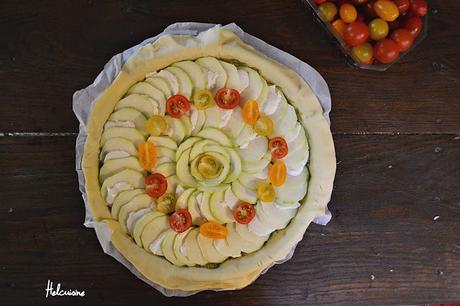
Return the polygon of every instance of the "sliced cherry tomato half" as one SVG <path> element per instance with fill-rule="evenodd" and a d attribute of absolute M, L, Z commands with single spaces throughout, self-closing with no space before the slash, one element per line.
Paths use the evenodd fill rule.
<path fill-rule="evenodd" d="M 222 88 L 217 91 L 217 92 L 215 96 L 215 100 L 217 105 L 221 108 L 226 109 L 232 109 L 239 105 L 240 103 L 240 95 L 238 91 L 234 89 L 226 88 Z"/>
<path fill-rule="evenodd" d="M 155 144 L 151 142 L 147 141 L 144 141 L 139 144 L 138 149 L 138 157 L 140 164 L 145 170 L 150 171 L 155 167 L 157 160 L 157 153 Z"/>
<path fill-rule="evenodd" d="M 273 130 L 273 123 L 272 119 L 268 116 L 264 115 L 261 115 L 254 125 L 254 131 L 259 135 L 264 136 L 268 136 L 272 134 Z"/>
<path fill-rule="evenodd" d="M 256 211 L 253 205 L 246 202 L 242 202 L 236 207 L 235 208 L 233 212 L 234 218 L 236 222 L 242 224 L 246 224 L 250 223 L 255 216 L 256 215 Z"/>
<path fill-rule="evenodd" d="M 185 231 L 191 227 L 192 225 L 192 218 L 190 213 L 187 209 L 183 208 L 180 208 L 171 215 L 169 217 L 169 223 L 171 228 L 175 231 L 179 233 L 181 233 Z"/>
<path fill-rule="evenodd" d="M 168 185 L 168 183 L 166 177 L 159 173 L 153 173 L 145 178 L 145 186 L 146 192 L 150 197 L 157 198 L 161 196 L 166 192 Z"/>
<path fill-rule="evenodd" d="M 215 104 L 214 99 L 212 94 L 209 90 L 203 89 L 204 90 L 199 90 L 194 93 L 193 100 L 194 104 L 198 110 L 203 110 L 212 106 Z"/>
<path fill-rule="evenodd" d="M 260 115 L 259 111 L 259 107 L 257 101 L 253 100 L 247 100 L 244 104 L 242 109 L 242 113 L 243 119 L 247 124 L 251 125 L 255 124 L 257 120 L 258 120 Z"/>
<path fill-rule="evenodd" d="M 165 132 L 168 128 L 168 126 L 166 121 L 162 116 L 156 115 L 151 116 L 146 122 L 146 129 L 149 134 L 153 136 L 158 136 Z"/>
<path fill-rule="evenodd" d="M 175 211 L 175 204 L 176 203 L 174 194 L 170 193 L 165 193 L 157 199 L 156 204 L 156 210 L 163 213 L 168 214 Z"/>
<path fill-rule="evenodd" d="M 207 222 L 200 225 L 200 233 L 204 236 L 211 239 L 225 239 L 227 236 L 228 232 L 226 227 L 225 226 L 215 222 L 209 221 L 211 222 Z"/>
<path fill-rule="evenodd" d="M 287 169 L 285 163 L 281 160 L 276 160 L 273 164 L 269 169 L 269 173 L 268 174 L 270 181 L 272 185 L 277 187 L 282 185 L 285 183 L 287 175 Z"/>
<path fill-rule="evenodd" d="M 257 186 L 257 193 L 258 199 L 264 202 L 271 202 L 275 199 L 276 195 L 275 191 L 272 185 L 267 181 L 260 181 Z"/>
<path fill-rule="evenodd" d="M 167 99 L 166 104 L 166 111 L 168 115 L 175 118 L 179 118 L 190 110 L 190 103 L 188 99 L 184 96 L 179 94 L 178 95 L 174 95 Z"/>
<path fill-rule="evenodd" d="M 288 154 L 288 145 L 286 141 L 283 137 L 278 136 L 271 139 L 270 138 L 269 145 L 269 149 L 273 158 L 276 159 L 280 159 L 284 157 Z"/>

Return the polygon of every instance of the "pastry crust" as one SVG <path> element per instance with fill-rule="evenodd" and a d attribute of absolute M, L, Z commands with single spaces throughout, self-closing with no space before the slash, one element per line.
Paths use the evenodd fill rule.
<path fill-rule="evenodd" d="M 316 217 L 325 214 L 327 204 L 331 196 L 336 167 L 335 153 L 332 136 L 319 102 L 307 83 L 295 72 L 272 60 L 245 43 L 231 31 L 219 28 L 213 28 L 194 37 L 166 35 L 151 44 L 144 46 L 125 63 L 122 70 L 111 86 L 106 89 L 95 104 L 88 121 L 86 141 L 82 165 L 86 180 L 86 188 L 90 210 L 96 221 L 105 221 L 112 231 L 111 241 L 120 253 L 125 257 L 148 279 L 166 288 L 190 291 L 212 289 L 237 289 L 247 286 L 276 261 L 283 259 L 302 238 L 311 221 Z M 136 245 L 132 238 L 125 234 L 118 221 L 113 219 L 107 206 L 101 195 L 98 177 L 99 173 L 99 143 L 104 124 L 113 110 L 115 105 L 132 85 L 144 79 L 147 73 L 159 70 L 179 61 L 196 59 L 204 56 L 210 56 L 229 61 L 237 61 L 254 68 L 268 81 L 280 87 L 290 102 L 297 110 L 299 119 L 305 128 L 310 148 L 310 159 L 307 166 L 311 175 L 308 184 L 308 192 L 296 214 L 287 227 L 273 233 L 265 245 L 259 251 L 237 258 L 227 260 L 215 269 L 192 267 L 177 267 L 162 257 L 153 255 Z"/>

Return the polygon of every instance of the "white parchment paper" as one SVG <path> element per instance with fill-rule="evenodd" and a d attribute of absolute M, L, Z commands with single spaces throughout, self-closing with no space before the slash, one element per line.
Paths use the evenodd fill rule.
<path fill-rule="evenodd" d="M 162 33 L 145 40 L 141 43 L 128 49 L 123 52 L 112 57 L 91 85 L 74 93 L 73 98 L 73 110 L 80 123 L 76 144 L 76 170 L 78 175 L 79 187 L 85 204 L 86 214 L 84 223 L 86 227 L 94 228 L 99 241 L 104 252 L 113 257 L 129 269 L 133 274 L 159 291 L 166 296 L 190 296 L 200 291 L 170 290 L 152 282 L 144 277 L 121 253 L 116 250 L 110 241 L 111 232 L 104 223 L 95 221 L 88 208 L 87 197 L 85 187 L 85 179 L 81 165 L 85 141 L 87 136 L 86 127 L 89 115 L 100 94 L 112 83 L 121 70 L 124 63 L 141 47 L 155 41 L 160 37 L 167 34 L 180 35 L 190 35 L 194 36 L 213 27 L 221 27 L 232 31 L 246 43 L 273 59 L 297 72 L 310 86 L 322 105 L 324 118 L 329 122 L 329 115 L 331 108 L 331 98 L 327 84 L 318 72 L 310 66 L 293 56 L 245 32 L 239 27 L 233 23 L 224 26 L 205 23 L 186 22 L 169 25 Z M 330 221 L 331 215 L 328 210 L 326 215 L 316 218 L 313 222 L 318 224 L 325 225 Z M 294 253 L 295 247 L 290 251 L 287 257 L 273 264 L 279 264 L 289 260 Z M 271 267 L 268 267 L 262 274 L 266 272 Z"/>

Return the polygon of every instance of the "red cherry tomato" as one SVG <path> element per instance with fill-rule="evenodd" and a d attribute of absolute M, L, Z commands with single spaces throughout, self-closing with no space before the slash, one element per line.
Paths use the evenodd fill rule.
<path fill-rule="evenodd" d="M 162 174 L 158 173 L 153 173 L 145 178 L 146 192 L 150 197 L 157 198 L 161 196 L 166 192 L 168 185 L 167 179 Z"/>
<path fill-rule="evenodd" d="M 428 6 L 426 2 L 423 0 L 412 0 L 411 3 L 411 12 L 416 16 L 424 16 L 426 15 L 428 10 Z"/>
<path fill-rule="evenodd" d="M 403 24 L 403 27 L 409 30 L 414 38 L 416 38 L 420 33 L 422 29 L 423 25 L 423 23 L 420 17 L 416 16 L 413 16 L 406 19 Z"/>
<path fill-rule="evenodd" d="M 276 159 L 280 159 L 284 157 L 288 154 L 288 145 L 284 138 L 282 137 L 275 137 L 269 140 L 269 149 L 273 158 Z"/>
<path fill-rule="evenodd" d="M 354 46 L 359 45 L 363 43 L 367 40 L 369 36 L 369 32 L 368 27 L 365 23 L 358 21 L 356 22 L 350 23 L 347 27 L 344 33 L 344 38 L 345 42 L 351 46 Z"/>
<path fill-rule="evenodd" d="M 235 208 L 233 212 L 235 221 L 238 223 L 242 224 L 246 224 L 250 223 L 255 216 L 256 215 L 256 211 L 253 205 L 246 202 L 242 202 Z"/>
<path fill-rule="evenodd" d="M 379 61 L 382 63 L 387 64 L 393 62 L 398 57 L 399 53 L 398 45 L 393 41 L 389 39 L 383 39 L 378 41 L 377 41 L 374 47 L 374 57 Z"/>
<path fill-rule="evenodd" d="M 179 94 L 178 95 L 174 95 L 169 98 L 166 102 L 166 111 L 168 115 L 175 118 L 179 118 L 190 110 L 190 103 L 188 99 L 184 96 Z"/>
<path fill-rule="evenodd" d="M 317 4 L 318 5 L 323 3 L 327 1 L 328 0 L 314 0 L 315 4 Z"/>
<path fill-rule="evenodd" d="M 190 213 L 187 209 L 183 208 L 180 208 L 169 217 L 169 223 L 171 228 L 175 231 L 179 233 L 181 233 L 185 231 L 192 226 L 192 218 Z"/>
<path fill-rule="evenodd" d="M 408 10 L 410 6 L 410 1 L 408 0 L 393 0 L 393 1 L 396 5 L 400 13 L 401 14 L 405 14 Z"/>
<path fill-rule="evenodd" d="M 398 29 L 397 29 L 392 33 L 390 38 L 397 44 L 400 52 L 403 52 L 407 50 L 412 46 L 414 38 L 410 32 L 409 30 L 402 28 Z"/>
<path fill-rule="evenodd" d="M 239 105 L 240 103 L 240 95 L 238 91 L 234 89 L 226 88 L 222 88 L 217 91 L 217 92 L 215 96 L 215 100 L 217 105 L 221 108 L 226 109 L 232 109 Z"/>

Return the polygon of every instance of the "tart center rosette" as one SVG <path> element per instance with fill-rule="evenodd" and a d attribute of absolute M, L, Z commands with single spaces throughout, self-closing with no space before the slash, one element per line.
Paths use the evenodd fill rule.
<path fill-rule="evenodd" d="M 133 238 L 137 245 L 156 255 L 162 256 L 177 266 L 202 266 L 212 263 L 220 263 L 230 257 L 237 257 L 259 250 L 274 231 L 285 228 L 296 213 L 307 191 L 308 181 L 308 144 L 304 127 L 298 122 L 296 111 L 278 87 L 269 84 L 256 70 L 209 57 L 190 61 L 183 61 L 151 74 L 130 88 L 124 98 L 119 101 L 105 125 L 101 140 L 100 171 L 101 195 L 111 209 L 112 216 L 119 221 L 122 229 Z"/>

